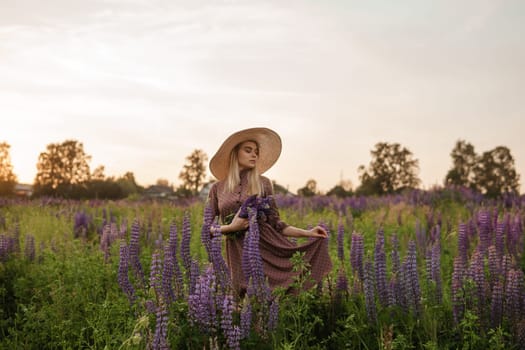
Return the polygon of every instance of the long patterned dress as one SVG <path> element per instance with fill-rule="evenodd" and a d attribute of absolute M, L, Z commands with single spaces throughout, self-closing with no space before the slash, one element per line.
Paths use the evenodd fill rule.
<path fill-rule="evenodd" d="M 289 287 L 297 273 L 292 270 L 291 256 L 297 251 L 304 252 L 304 261 L 310 265 L 311 276 L 317 283 L 332 270 L 332 263 L 328 251 L 327 239 L 321 238 L 312 239 L 302 245 L 297 245 L 281 233 L 288 225 L 281 220 L 274 200 L 271 200 L 271 207 L 265 219 L 258 220 L 260 236 L 259 248 L 263 264 L 263 269 L 272 290 L 277 287 Z M 209 191 L 209 203 L 215 216 L 219 216 L 222 222 L 229 215 L 237 212 L 244 201 L 250 196 L 248 189 L 247 177 L 241 172 L 241 181 L 233 193 L 224 193 L 225 181 L 216 182 Z M 242 269 L 242 256 L 244 235 L 228 236 L 226 243 L 226 260 L 230 270 L 234 290 L 240 293 L 246 290 L 247 284 Z M 261 176 L 261 180 L 265 196 L 273 195 L 273 186 L 268 178 Z"/>

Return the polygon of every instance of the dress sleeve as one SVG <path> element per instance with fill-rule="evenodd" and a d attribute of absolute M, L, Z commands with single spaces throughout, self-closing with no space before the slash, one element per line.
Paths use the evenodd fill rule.
<path fill-rule="evenodd" d="M 220 215 L 218 202 L 217 187 L 217 183 L 214 183 L 211 188 L 208 195 L 208 199 L 206 205 L 210 206 L 212 211 L 213 217 L 216 217 Z"/>
<path fill-rule="evenodd" d="M 288 225 L 280 219 L 280 215 L 273 195 L 274 195 L 273 190 L 273 186 L 269 179 L 265 177 L 262 177 L 264 192 L 265 196 L 270 196 L 270 208 L 267 215 L 267 221 L 277 232 L 281 233 Z"/>

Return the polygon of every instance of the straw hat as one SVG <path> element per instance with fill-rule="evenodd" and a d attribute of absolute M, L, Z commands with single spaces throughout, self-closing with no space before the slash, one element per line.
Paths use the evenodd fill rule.
<path fill-rule="evenodd" d="M 229 167 L 231 151 L 239 144 L 245 141 L 254 141 L 258 144 L 259 150 L 259 156 L 257 162 L 257 167 L 260 174 L 264 173 L 276 162 L 280 155 L 282 146 L 281 138 L 277 133 L 270 129 L 266 128 L 251 128 L 238 131 L 231 135 L 225 140 L 211 160 L 209 165 L 211 173 L 220 181 L 227 177 Z"/>

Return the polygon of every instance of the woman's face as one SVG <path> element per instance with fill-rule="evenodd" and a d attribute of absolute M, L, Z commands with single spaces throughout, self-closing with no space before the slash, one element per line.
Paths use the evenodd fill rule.
<path fill-rule="evenodd" d="M 259 152 L 258 147 L 256 143 L 252 141 L 246 141 L 241 143 L 239 147 L 237 155 L 238 157 L 238 161 L 240 170 L 251 169 L 255 168 L 258 157 Z"/>

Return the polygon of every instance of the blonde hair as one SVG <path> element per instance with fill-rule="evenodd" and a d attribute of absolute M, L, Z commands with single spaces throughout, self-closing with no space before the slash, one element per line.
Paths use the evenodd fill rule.
<path fill-rule="evenodd" d="M 225 186 L 224 191 L 230 193 L 234 192 L 236 187 L 241 181 L 240 176 L 240 172 L 238 158 L 238 152 L 241 144 L 248 141 L 254 142 L 259 148 L 257 141 L 248 140 L 240 143 L 235 146 L 230 153 L 229 162 L 228 174 L 225 180 L 226 182 Z M 264 195 L 264 190 L 260 178 L 258 168 L 256 162 L 256 166 L 252 169 L 247 170 L 247 176 L 249 188 L 248 189 L 250 195 L 256 194 L 261 196 Z"/>

